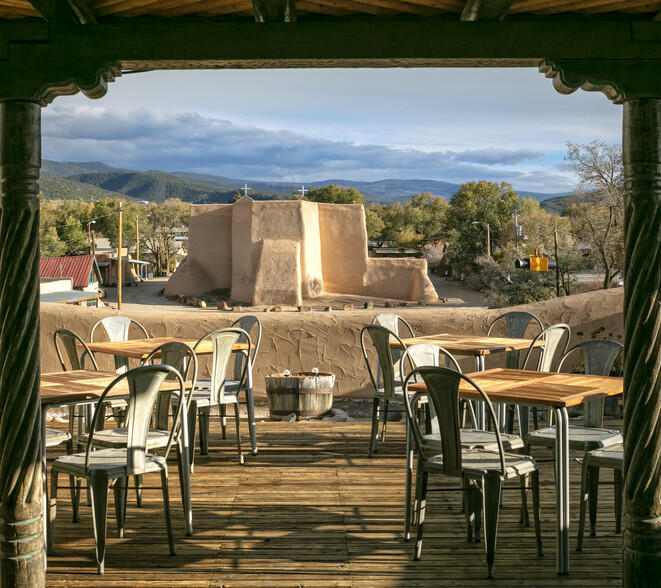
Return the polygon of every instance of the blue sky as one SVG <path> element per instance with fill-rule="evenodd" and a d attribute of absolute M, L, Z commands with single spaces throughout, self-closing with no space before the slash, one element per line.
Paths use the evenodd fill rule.
<path fill-rule="evenodd" d="M 156 72 L 124 75 L 109 85 L 108 95 L 98 101 L 80 95 L 59 98 L 43 111 L 43 158 L 61 161 L 102 161 L 110 165 L 140 170 L 185 171 L 213 174 L 246 180 L 307 182 L 334 179 L 372 181 L 384 179 L 432 179 L 458 183 L 473 180 L 507 181 L 519 190 L 553 193 L 572 191 L 577 181 L 564 161 L 567 141 L 586 144 L 597 138 L 610 144 L 621 142 L 621 106 L 612 105 L 603 94 L 578 91 L 568 97 L 556 93 L 551 82 L 534 69 L 295 69 L 291 70 L 239 70 Z"/>

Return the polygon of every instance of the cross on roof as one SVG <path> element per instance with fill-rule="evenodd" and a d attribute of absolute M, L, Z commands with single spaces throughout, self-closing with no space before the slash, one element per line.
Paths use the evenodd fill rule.
<path fill-rule="evenodd" d="M 306 193 L 310 192 L 308 191 L 310 190 L 305 189 L 304 184 L 301 189 L 297 190 L 302 194 L 303 199 L 305 197 Z"/>
<path fill-rule="evenodd" d="M 248 195 L 248 190 L 253 189 L 249 187 L 248 187 L 247 183 L 245 183 L 243 188 L 245 197 L 246 196 Z"/>

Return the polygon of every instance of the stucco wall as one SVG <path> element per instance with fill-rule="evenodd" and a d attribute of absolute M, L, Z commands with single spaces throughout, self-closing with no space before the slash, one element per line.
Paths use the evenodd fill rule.
<path fill-rule="evenodd" d="M 360 329 L 384 308 L 368 311 L 305 313 L 258 313 L 263 326 L 263 338 L 255 368 L 255 387 L 257 396 L 265 396 L 264 376 L 285 369 L 296 370 L 317 368 L 321 371 L 331 371 L 337 375 L 336 392 L 342 396 L 363 397 L 371 395 L 359 341 Z M 572 342 L 592 338 L 592 333 L 598 333 L 600 337 L 617 339 L 622 337 L 622 288 L 609 291 L 592 292 L 519 307 L 534 313 L 547 325 L 564 321 L 572 327 Z M 447 310 L 408 309 L 402 308 L 396 312 L 409 321 L 417 334 L 451 333 L 484 334 L 490 321 L 504 311 L 498 310 L 452 308 Z M 191 312 L 156 312 L 124 313 L 143 323 L 152 336 L 174 336 L 199 337 L 213 329 L 230 325 L 239 314 L 205 310 L 199 314 Z M 52 340 L 52 332 L 56 327 L 65 326 L 84 336 L 86 340 L 92 324 L 101 317 L 117 313 L 107 309 L 97 309 L 55 304 L 41 304 L 41 371 L 59 371 Z M 502 364 L 503 356 L 495 355 L 487 359 L 487 368 Z M 470 357 L 460 360 L 464 369 L 471 371 L 473 363 Z M 109 358 L 99 355 L 101 368 L 111 368 Z M 207 365 L 207 359 L 200 363 Z"/>

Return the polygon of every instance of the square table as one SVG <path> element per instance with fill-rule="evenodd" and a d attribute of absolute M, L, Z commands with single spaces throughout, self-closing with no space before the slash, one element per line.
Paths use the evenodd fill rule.
<path fill-rule="evenodd" d="M 556 419 L 556 445 L 555 468 L 557 532 L 557 571 L 560 575 L 569 573 L 569 446 L 568 431 L 569 421 L 567 409 L 589 401 L 619 394 L 623 392 L 623 378 L 578 374 L 539 372 L 526 370 L 498 368 L 466 375 L 478 384 L 492 401 L 537 406 L 546 406 L 554 410 Z M 462 380 L 459 390 L 460 396 L 467 398 L 480 398 L 479 393 Z M 424 383 L 415 383 L 408 386 L 411 391 L 425 392 L 426 388 Z"/>
<path fill-rule="evenodd" d="M 201 341 L 197 339 L 178 337 L 158 337 L 160 338 L 141 339 L 107 342 L 96 342 L 87 344 L 89 349 L 94 353 L 105 353 L 113 355 L 143 360 L 150 354 L 152 350 L 161 345 L 172 342 L 183 342 L 195 349 L 196 355 L 210 354 L 214 352 L 211 340 L 207 338 Z M 248 416 L 248 422 L 252 454 L 257 455 L 254 401 L 252 382 L 252 368 L 249 356 L 247 359 L 248 363 L 247 374 L 247 383 L 246 400 Z M 233 352 L 239 352 L 247 355 L 248 343 L 234 343 Z M 191 431 L 194 435 L 195 421 L 191 422 Z M 191 450 L 195 444 L 191 443 Z M 192 420 L 194 415 L 190 415 Z"/>
<path fill-rule="evenodd" d="M 48 495 L 47 488 L 46 435 L 46 416 L 49 409 L 56 407 L 96 403 L 108 385 L 118 377 L 118 373 L 92 370 L 75 370 L 41 374 L 40 385 L 42 428 L 42 470 L 44 490 L 44 497 Z M 188 440 L 188 421 L 186 411 L 186 403 L 183 401 L 182 414 L 182 432 L 180 437 L 181 449 L 183 456 L 184 470 L 181 474 L 183 478 L 182 497 L 186 514 L 186 527 L 188 536 L 193 533 Z M 106 398 L 124 398 L 129 396 L 128 382 L 124 380 L 115 385 Z M 161 390 L 178 389 L 178 384 L 174 381 L 165 380 L 160 387 Z M 44 499 L 44 533 L 46 526 L 47 516 L 46 511 L 47 505 Z"/>

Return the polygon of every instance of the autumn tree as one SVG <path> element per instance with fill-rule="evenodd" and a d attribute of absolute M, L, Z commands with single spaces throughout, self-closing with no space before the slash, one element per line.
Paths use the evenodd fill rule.
<path fill-rule="evenodd" d="M 141 243 L 153 256 L 160 271 L 163 267 L 169 272 L 169 261 L 179 248 L 175 238 L 178 229 L 188 226 L 188 221 L 190 205 L 182 202 L 178 199 L 169 199 L 160 204 L 152 204 L 148 206 L 146 211 L 149 215 L 144 230 L 141 230 Z"/>
<path fill-rule="evenodd" d="M 614 278 L 620 275 L 623 265 L 624 184 L 621 145 L 609 145 L 596 140 L 586 145 L 579 145 L 568 142 L 566 159 L 578 177 L 579 183 L 567 206 L 566 211 L 572 222 L 573 231 L 577 238 L 591 247 L 590 256 L 604 272 L 603 289 L 610 288 Z"/>

